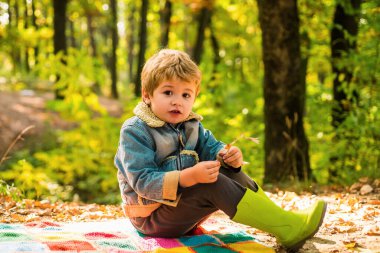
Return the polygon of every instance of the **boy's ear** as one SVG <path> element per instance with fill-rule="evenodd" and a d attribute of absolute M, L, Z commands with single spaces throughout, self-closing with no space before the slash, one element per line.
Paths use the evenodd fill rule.
<path fill-rule="evenodd" d="M 146 92 L 143 88 L 142 90 L 142 96 L 143 102 L 147 104 L 148 105 L 150 105 L 150 96 L 148 92 Z"/>
<path fill-rule="evenodd" d="M 200 92 L 200 86 L 201 88 L 200 82 L 197 86 L 196 92 L 196 96 L 197 98 Z"/>

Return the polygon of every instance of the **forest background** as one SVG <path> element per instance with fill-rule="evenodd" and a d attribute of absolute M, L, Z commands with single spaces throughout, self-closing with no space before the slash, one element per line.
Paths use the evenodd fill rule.
<path fill-rule="evenodd" d="M 10 125 L 3 116 L 0 120 L 0 193 L 16 197 L 21 193 L 28 198 L 71 201 L 76 198 L 86 202 L 116 203 L 120 201 L 113 158 L 116 151 L 120 128 L 124 120 L 132 115 L 132 110 L 140 98 L 140 72 L 145 60 L 161 48 L 167 47 L 187 51 L 199 65 L 203 73 L 201 93 L 196 102 L 195 111 L 204 117 L 203 123 L 219 139 L 227 143 L 235 142 L 242 149 L 247 165 L 243 168 L 251 177 L 267 186 L 289 183 L 307 188 L 313 185 L 350 185 L 364 177 L 371 179 L 380 178 L 379 69 L 380 32 L 379 1 L 338 0 L 314 1 L 238 1 L 228 0 L 202 1 L 174 0 L 170 1 L 88 0 L 9 0 L 0 2 L 0 90 L 2 94 L 17 93 L 23 96 L 52 96 L 44 108 L 60 114 L 69 127 L 58 128 L 48 121 L 44 131 L 38 134 L 26 126 L 9 138 L 5 138 L 5 131 Z M 118 102 L 123 111 L 123 115 L 113 115 L 99 102 L 104 96 Z M 250 137 L 259 138 L 260 144 L 250 141 Z M 3 107 L 0 116 L 6 114 Z"/>

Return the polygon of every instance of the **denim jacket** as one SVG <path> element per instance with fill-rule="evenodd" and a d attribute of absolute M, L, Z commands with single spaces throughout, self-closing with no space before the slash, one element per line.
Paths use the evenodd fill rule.
<path fill-rule="evenodd" d="M 123 210 L 127 217 L 147 217 L 162 204 L 175 206 L 178 202 L 180 198 L 179 189 L 179 178 L 180 170 L 193 166 L 200 161 L 204 161 L 215 160 L 218 153 L 226 145 L 215 139 L 211 132 L 203 127 L 200 121 L 202 117 L 192 112 L 186 120 L 175 127 L 157 118 L 145 103 L 141 102 L 134 109 L 135 116 L 125 121 L 121 129 L 118 149 L 114 160 L 115 165 L 118 169 L 118 180 L 123 202 Z"/>

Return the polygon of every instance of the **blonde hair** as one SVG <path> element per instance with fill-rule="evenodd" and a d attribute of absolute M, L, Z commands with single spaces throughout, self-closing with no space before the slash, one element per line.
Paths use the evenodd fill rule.
<path fill-rule="evenodd" d="M 167 80 L 179 80 L 187 82 L 195 82 L 198 94 L 201 78 L 201 72 L 197 65 L 193 62 L 188 54 L 184 52 L 176 50 L 170 49 L 162 49 L 157 53 L 147 60 L 143 68 L 141 75 L 141 83 L 142 89 L 150 95 L 153 95 L 153 91 L 157 88 L 160 83 Z"/>

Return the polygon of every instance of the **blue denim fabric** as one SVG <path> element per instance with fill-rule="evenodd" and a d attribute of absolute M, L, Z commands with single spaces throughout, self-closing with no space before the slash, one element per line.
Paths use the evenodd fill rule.
<path fill-rule="evenodd" d="M 133 205 L 138 204 L 138 195 L 142 197 L 143 204 L 149 204 L 156 203 L 151 199 L 163 200 L 163 179 L 166 171 L 181 170 L 195 165 L 198 159 L 202 161 L 215 160 L 217 153 L 226 145 L 215 139 L 211 132 L 203 127 L 199 121 L 194 119 L 184 122 L 175 127 L 167 123 L 160 127 L 149 127 L 146 122 L 135 116 L 125 121 L 121 129 L 118 149 L 114 160 L 115 164 L 118 169 L 118 177 L 119 185 L 124 204 Z M 183 152 L 186 154 L 179 154 L 183 150 L 195 151 L 198 157 L 188 154 L 192 152 Z"/>

